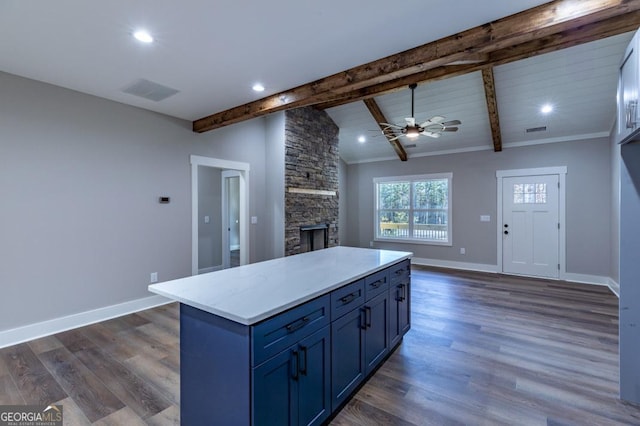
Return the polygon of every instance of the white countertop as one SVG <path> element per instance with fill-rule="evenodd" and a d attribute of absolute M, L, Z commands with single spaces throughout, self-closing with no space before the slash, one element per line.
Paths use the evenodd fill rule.
<path fill-rule="evenodd" d="M 412 253 L 406 252 L 346 247 L 340 246 L 242 266 L 150 285 L 150 291 L 185 304 L 245 325 L 251 325 L 333 290 L 400 261 L 411 257 Z"/>

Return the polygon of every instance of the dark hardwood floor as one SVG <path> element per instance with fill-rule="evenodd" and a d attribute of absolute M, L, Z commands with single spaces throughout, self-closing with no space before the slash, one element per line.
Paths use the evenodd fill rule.
<path fill-rule="evenodd" d="M 415 267 L 412 272 L 412 328 L 398 349 L 332 421 L 335 425 L 640 425 L 640 408 L 618 400 L 618 299 L 605 287 L 477 273 Z M 177 305 L 170 304 L 0 350 L 0 404 L 64 404 L 65 425 L 179 425 L 179 330 Z"/>

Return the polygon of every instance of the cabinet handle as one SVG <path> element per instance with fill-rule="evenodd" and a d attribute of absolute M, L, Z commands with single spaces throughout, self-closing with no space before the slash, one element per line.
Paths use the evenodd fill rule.
<path fill-rule="evenodd" d="M 383 284 L 383 280 L 379 280 L 375 282 L 370 284 L 370 287 L 374 288 L 378 288 L 379 287 Z"/>
<path fill-rule="evenodd" d="M 299 369 L 299 353 L 297 350 L 293 350 L 291 355 L 291 371 L 292 379 L 297 381 L 299 377 L 298 373 Z"/>
<path fill-rule="evenodd" d="M 309 322 L 310 318 L 308 317 L 304 317 L 300 319 L 295 321 L 296 322 L 291 323 L 286 326 L 287 332 L 291 333 L 292 332 L 297 330 L 303 327 Z"/>
<path fill-rule="evenodd" d="M 397 288 L 396 292 L 396 296 L 395 300 L 401 302 L 404 300 L 404 288 L 403 290 L 404 284 L 400 284 L 395 288 Z"/>
<path fill-rule="evenodd" d="M 366 330 L 367 327 L 366 322 L 366 308 L 361 308 L 360 310 L 359 323 L 360 329 L 365 330 Z M 364 315 L 364 320 L 363 317 L 363 313 Z"/>
<path fill-rule="evenodd" d="M 628 103 L 625 110 L 626 126 L 626 128 L 635 128 L 636 124 L 634 120 L 636 113 L 637 104 L 637 100 L 632 100 L 628 102 Z"/>
<path fill-rule="evenodd" d="M 340 299 L 341 302 L 346 305 L 347 304 L 351 303 L 358 295 L 358 292 L 355 292 L 341 298 Z"/>
<path fill-rule="evenodd" d="M 406 298 L 406 291 L 407 287 L 406 284 L 401 284 L 401 288 L 402 292 L 401 301 L 404 302 Z"/>
<path fill-rule="evenodd" d="M 366 327 L 364 328 L 370 328 L 372 319 L 370 318 L 372 317 L 371 312 L 371 307 L 367 306 L 363 309 L 365 309 Z"/>
<path fill-rule="evenodd" d="M 300 346 L 300 351 L 301 351 L 303 355 L 302 360 L 303 358 L 304 363 L 299 362 L 299 373 L 305 376 L 307 375 L 307 347 L 305 346 Z"/>

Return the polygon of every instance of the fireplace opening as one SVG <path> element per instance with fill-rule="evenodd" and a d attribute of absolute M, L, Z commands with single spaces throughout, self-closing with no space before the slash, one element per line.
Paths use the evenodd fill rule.
<path fill-rule="evenodd" d="M 318 250 L 328 248 L 328 236 L 329 224 L 318 224 L 316 225 L 308 225 L 300 227 L 300 253 Z"/>

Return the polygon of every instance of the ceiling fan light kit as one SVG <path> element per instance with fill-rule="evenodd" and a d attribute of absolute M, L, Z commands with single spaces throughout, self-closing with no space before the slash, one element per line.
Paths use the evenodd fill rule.
<path fill-rule="evenodd" d="M 400 135 L 393 137 L 388 140 L 392 141 L 404 136 L 410 139 L 414 139 L 422 135 L 434 138 L 439 138 L 442 132 L 454 132 L 458 130 L 457 125 L 461 124 L 461 120 L 444 121 L 446 117 L 440 116 L 435 116 L 430 118 L 421 124 L 417 126 L 414 111 L 414 91 L 418 84 L 414 83 L 408 86 L 411 91 L 411 117 L 405 118 L 405 126 L 387 123 L 380 123 L 383 128 L 383 134 L 388 134 L 388 132 L 400 131 Z"/>

